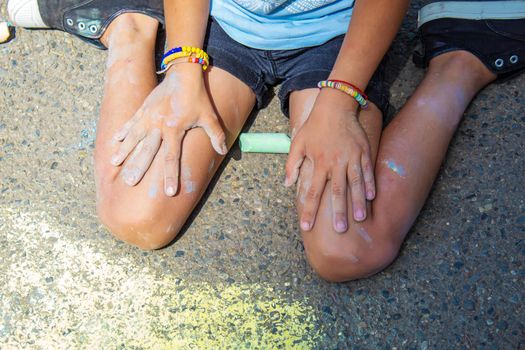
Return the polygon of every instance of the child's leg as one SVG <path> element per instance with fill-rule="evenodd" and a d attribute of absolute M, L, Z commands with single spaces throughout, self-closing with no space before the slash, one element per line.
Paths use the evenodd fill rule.
<path fill-rule="evenodd" d="M 181 187 L 176 197 L 167 197 L 163 190 L 163 176 L 164 166 L 163 151 L 157 154 L 149 170 L 137 186 L 131 187 L 124 183 L 120 176 L 121 167 L 115 167 L 109 162 L 117 147 L 112 138 L 117 129 L 132 117 L 156 84 L 154 58 L 153 54 L 157 24 L 155 20 L 141 15 L 123 15 L 113 22 L 103 41 L 109 48 L 108 63 L 105 90 L 98 129 L 95 154 L 95 175 L 97 186 L 97 211 L 103 223 L 119 238 L 145 249 L 155 249 L 166 245 L 175 237 L 202 195 L 222 159 L 213 149 L 207 135 L 199 128 L 188 131 L 183 142 L 181 161 Z M 212 67 L 206 77 L 209 90 L 218 115 L 226 132 L 228 145 L 232 144 L 253 107 L 255 99 L 253 92 L 244 84 L 225 71 Z"/>
<path fill-rule="evenodd" d="M 423 81 L 396 117 L 384 131 L 379 142 L 379 136 L 381 131 L 380 112 L 369 111 L 361 114 L 360 118 L 369 137 L 376 159 L 375 173 L 377 196 L 370 206 L 367 220 L 361 223 L 351 222 L 348 232 L 342 234 L 335 232 L 332 227 L 330 188 L 329 182 L 324 193 L 313 231 L 302 234 L 307 256 L 313 268 L 324 278 L 331 281 L 342 281 L 364 277 L 378 272 L 390 264 L 395 257 L 406 234 L 415 220 L 424 203 L 444 157 L 449 143 L 467 106 L 478 91 L 496 77 L 473 55 L 464 51 L 457 51 L 438 56 L 432 60 L 428 71 Z M 301 100 L 291 96 L 291 123 L 294 128 L 303 113 Z M 301 168 L 300 186 L 297 204 L 301 212 L 301 196 L 307 188 L 309 163 Z M 348 202 L 348 217 L 353 218 L 350 196 Z"/>

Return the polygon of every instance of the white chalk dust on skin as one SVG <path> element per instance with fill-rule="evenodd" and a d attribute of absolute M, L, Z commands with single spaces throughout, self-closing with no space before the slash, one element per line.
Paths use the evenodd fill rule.
<path fill-rule="evenodd" d="M 158 191 L 158 187 L 155 180 L 153 180 L 153 182 L 150 186 L 149 191 L 148 189 L 148 194 L 149 198 L 156 198 Z"/>
<path fill-rule="evenodd" d="M 166 233 L 171 233 L 174 227 L 173 223 L 172 225 L 171 223 L 166 229 Z"/>
<path fill-rule="evenodd" d="M 9 253 L 0 267 L 0 343 L 4 349 L 34 348 L 39 349 L 112 349 L 118 344 L 128 348 L 163 349 L 212 349 L 227 344 L 244 348 L 248 342 L 267 348 L 291 342 L 301 348 L 311 348 L 322 340 L 314 310 L 307 299 L 290 300 L 286 295 L 267 284 L 224 284 L 196 283 L 182 280 L 172 275 L 160 274 L 147 265 L 135 261 L 131 252 L 116 254 L 114 244 L 109 234 L 107 247 L 94 240 L 80 237 L 76 228 L 60 223 L 44 212 L 21 212 L 19 207 L 11 208 L 3 206 L 0 210 L 0 226 L 2 230 L 3 249 Z M 273 326 L 278 332 L 271 332 Z"/>
<path fill-rule="evenodd" d="M 182 182 L 185 193 L 191 193 L 195 191 L 196 189 L 196 185 L 194 181 L 192 181 L 191 176 L 191 169 L 188 167 L 183 165 L 181 166 L 182 170 Z"/>
<path fill-rule="evenodd" d="M 159 170 L 159 168 L 153 167 L 154 168 L 149 171 L 152 171 L 152 175 L 150 181 L 151 181 L 150 186 L 148 192 L 148 196 L 153 199 L 157 196 L 159 188 L 159 183 L 163 183 L 163 178 L 161 173 Z"/>
<path fill-rule="evenodd" d="M 213 171 L 215 164 L 215 159 L 212 159 L 208 168 L 208 173 L 211 173 Z"/>
<path fill-rule="evenodd" d="M 353 254 L 352 253 L 348 253 L 348 256 L 350 260 L 354 263 L 355 263 L 359 262 L 359 258 Z"/>
<path fill-rule="evenodd" d="M 293 127 L 291 133 L 291 139 L 293 140 L 297 134 L 308 118 L 312 110 L 316 100 L 317 96 L 317 94 L 313 95 L 311 95 L 305 102 L 302 112 L 298 119 L 296 123 Z"/>
<path fill-rule="evenodd" d="M 361 227 L 360 226 L 357 230 L 358 235 L 369 245 L 371 245 L 373 241 L 371 237 L 368 233 L 365 228 Z"/>
<path fill-rule="evenodd" d="M 303 205 L 306 201 L 306 197 L 309 190 L 312 184 L 313 170 L 313 165 L 311 161 L 305 159 L 301 164 L 300 173 L 298 179 L 297 187 L 298 189 L 298 193 L 297 197 L 300 204 Z"/>
<path fill-rule="evenodd" d="M 134 61 L 136 52 L 142 48 L 132 45 L 127 45 L 123 46 L 119 46 L 117 49 L 109 49 L 106 64 L 106 83 L 111 85 L 115 84 L 124 83 L 125 78 L 130 85 L 138 85 L 140 82 L 140 74 L 142 73 L 137 71 L 137 66 Z M 113 47 L 111 37 L 108 41 L 111 47 Z"/>

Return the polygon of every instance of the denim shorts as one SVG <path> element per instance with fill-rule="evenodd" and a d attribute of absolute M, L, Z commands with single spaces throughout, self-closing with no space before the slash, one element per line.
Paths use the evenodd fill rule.
<path fill-rule="evenodd" d="M 427 67 L 431 59 L 443 53 L 460 50 L 465 50 L 477 56 L 486 67 L 498 76 L 498 81 L 509 79 L 525 70 L 525 2 L 509 1 L 445 1 L 431 3 L 421 9 L 419 15 L 419 32 L 424 52 L 414 54 L 414 62 L 421 67 Z"/>
<path fill-rule="evenodd" d="M 291 92 L 311 88 L 316 88 L 319 81 L 327 79 L 331 71 L 343 41 L 344 36 L 337 37 L 319 46 L 288 50 L 263 50 L 247 47 L 237 42 L 227 35 L 217 22 L 212 19 L 208 25 L 204 46 L 210 57 L 212 66 L 225 70 L 249 86 L 255 94 L 258 109 L 264 108 L 269 102 L 272 96 L 273 87 L 281 83 L 278 95 L 283 113 L 289 117 L 289 96 Z M 376 71 L 365 92 L 370 100 L 385 114 L 388 108 L 388 91 L 383 81 L 384 69 L 382 64 Z"/>

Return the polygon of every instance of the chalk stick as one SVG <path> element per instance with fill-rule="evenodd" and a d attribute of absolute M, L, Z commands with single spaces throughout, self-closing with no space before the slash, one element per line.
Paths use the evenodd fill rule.
<path fill-rule="evenodd" d="M 240 135 L 240 147 L 242 152 L 261 153 L 289 153 L 291 142 L 290 138 L 285 133 L 244 133 Z"/>

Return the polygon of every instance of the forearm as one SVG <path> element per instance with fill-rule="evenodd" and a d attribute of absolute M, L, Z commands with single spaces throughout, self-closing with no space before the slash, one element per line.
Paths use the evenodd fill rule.
<path fill-rule="evenodd" d="M 209 0 L 164 0 L 164 11 L 166 22 L 166 31 L 168 48 L 183 46 L 190 46 L 202 48 L 209 16 Z"/>
<path fill-rule="evenodd" d="M 354 9 L 349 27 L 332 72 L 329 78 L 348 81 L 364 90 L 395 36 L 406 12 L 410 0 L 356 0 Z"/>

